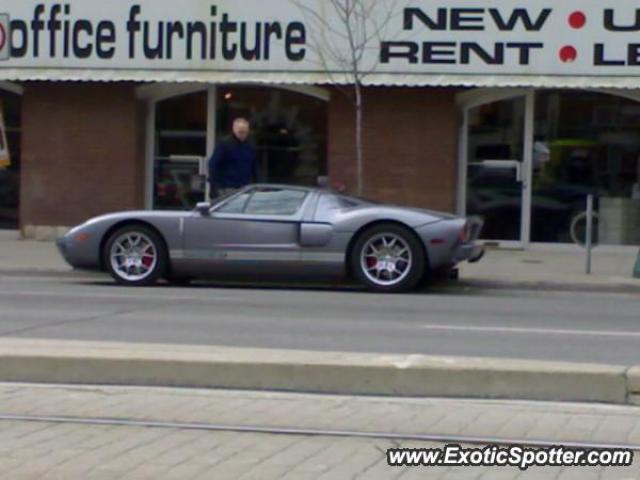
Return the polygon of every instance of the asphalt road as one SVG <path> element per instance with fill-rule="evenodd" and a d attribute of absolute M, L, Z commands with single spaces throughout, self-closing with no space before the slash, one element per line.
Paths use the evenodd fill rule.
<path fill-rule="evenodd" d="M 347 289 L 277 288 L 222 287 L 213 285 L 178 288 L 164 286 L 142 289 L 127 289 L 116 286 L 106 277 L 0 276 L 0 335 L 6 337 L 218 345 L 230 346 L 446 355 L 481 356 L 624 364 L 640 364 L 640 294 L 630 294 L 515 291 L 450 288 L 405 295 L 377 295 Z"/>

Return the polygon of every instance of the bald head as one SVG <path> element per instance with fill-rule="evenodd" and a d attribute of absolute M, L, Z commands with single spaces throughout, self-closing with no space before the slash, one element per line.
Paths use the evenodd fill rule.
<path fill-rule="evenodd" d="M 247 140 L 249 136 L 250 132 L 250 125 L 249 121 L 245 118 L 238 118 L 234 120 L 232 130 L 235 137 L 239 140 L 243 142 Z"/>

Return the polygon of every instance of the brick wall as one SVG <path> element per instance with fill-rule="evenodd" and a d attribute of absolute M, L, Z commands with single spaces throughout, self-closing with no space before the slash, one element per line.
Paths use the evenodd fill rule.
<path fill-rule="evenodd" d="M 364 196 L 383 201 L 454 212 L 455 208 L 457 184 L 457 151 L 459 116 L 455 103 L 456 89 L 418 88 L 366 88 L 364 98 Z M 332 181 L 338 181 L 347 185 L 349 191 L 354 192 L 356 188 L 355 132 L 355 113 L 353 107 L 342 93 L 334 91 L 329 106 L 329 174 Z"/>
<path fill-rule="evenodd" d="M 31 225 L 73 225 L 99 214 L 123 209 L 142 208 L 144 203 L 144 106 L 134 97 L 134 86 L 129 84 L 45 83 L 25 83 L 25 93 L 23 98 L 21 188 L 21 228 Z"/>
<path fill-rule="evenodd" d="M 144 207 L 145 134 L 145 105 L 135 98 L 133 85 L 98 83 L 35 83 L 24 84 L 21 189 L 21 225 L 74 225 L 100 213 Z M 366 88 L 365 95 L 364 149 L 365 195 L 379 200 L 449 211 L 454 211 L 457 183 L 457 142 L 459 115 L 454 101 L 456 89 L 412 88 Z M 352 106 L 341 93 L 334 91 L 329 106 L 329 173 L 332 180 L 345 183 L 351 192 L 355 191 L 354 111 Z"/>

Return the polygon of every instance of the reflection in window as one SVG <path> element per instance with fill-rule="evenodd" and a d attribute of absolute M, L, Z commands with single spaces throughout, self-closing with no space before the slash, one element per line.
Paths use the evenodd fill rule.
<path fill-rule="evenodd" d="M 533 161 L 532 240 L 536 242 L 571 242 L 570 226 L 574 217 L 584 211 L 588 193 L 596 195 L 600 219 L 598 232 L 601 244 L 640 244 L 640 199 L 634 198 L 634 185 L 640 184 L 640 103 L 627 99 L 594 92 L 546 91 L 537 94 Z"/>
<path fill-rule="evenodd" d="M 487 239 L 506 241 L 517 241 L 521 239 L 522 211 L 522 186 L 517 176 L 518 166 L 523 164 L 524 156 L 524 125 L 526 105 L 524 96 L 477 106 L 469 110 L 468 151 L 467 190 L 467 214 L 480 216 L 484 218 L 483 236 Z"/>
<path fill-rule="evenodd" d="M 299 190 L 277 189 L 261 189 L 255 191 L 246 208 L 245 213 L 250 214 L 277 215 L 293 215 L 300 209 L 306 196 L 306 192 Z"/>

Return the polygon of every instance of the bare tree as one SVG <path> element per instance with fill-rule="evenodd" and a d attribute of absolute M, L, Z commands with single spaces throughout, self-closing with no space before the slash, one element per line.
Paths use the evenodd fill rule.
<path fill-rule="evenodd" d="M 357 194 L 362 196 L 364 187 L 363 105 L 364 107 L 363 86 L 364 79 L 376 70 L 379 64 L 379 55 L 380 41 L 388 34 L 387 30 L 397 10 L 397 0 L 323 0 L 310 3 L 304 0 L 292 0 L 302 11 L 312 26 L 310 49 L 314 51 L 320 64 L 332 83 L 349 99 L 355 110 L 355 137 Z"/>

